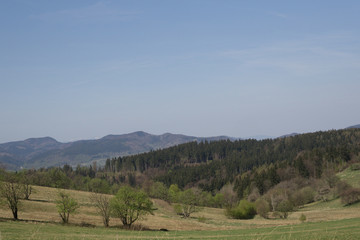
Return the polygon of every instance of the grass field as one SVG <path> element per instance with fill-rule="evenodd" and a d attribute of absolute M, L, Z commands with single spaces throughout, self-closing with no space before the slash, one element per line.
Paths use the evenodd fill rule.
<path fill-rule="evenodd" d="M 21 222 L 6 221 L 0 222 L 0 234 L 2 240 L 5 239 L 316 239 L 359 239 L 360 233 L 360 218 L 354 218 L 332 221 L 300 224 L 292 225 L 269 227 L 250 228 L 244 229 L 196 231 L 170 231 L 166 232 L 156 231 L 129 231 L 113 228 L 96 227 L 94 228 L 74 226 L 62 226 L 61 224 L 39 223 L 21 221 Z"/>
<path fill-rule="evenodd" d="M 11 212 L 4 206 L 0 207 L 0 240 L 15 239 L 360 239 L 360 203 L 345 207 L 341 204 L 340 199 L 324 202 L 318 202 L 307 205 L 298 211 L 291 213 L 287 219 L 264 219 L 257 216 L 251 220 L 242 220 L 226 219 L 223 209 L 205 208 L 188 219 L 184 219 L 175 214 L 171 205 L 161 200 L 153 200 L 156 210 L 154 215 L 148 216 L 137 223 L 138 228 L 144 231 L 122 230 L 120 221 L 112 218 L 110 222 L 110 228 L 102 228 L 102 220 L 89 198 L 91 194 L 87 192 L 65 190 L 81 204 L 78 213 L 70 217 L 70 224 L 62 225 L 61 220 L 56 210 L 55 201 L 58 189 L 34 186 L 35 192 L 30 196 L 30 201 L 23 201 L 19 215 L 20 221 L 12 221 Z M 352 184 L 357 182 L 360 178 L 360 171 L 352 171 L 346 170 L 338 175 L 342 179 Z M 307 219 L 305 223 L 300 223 L 299 218 L 301 214 L 305 214 Z M 167 232 L 158 230 L 166 227 Z"/>

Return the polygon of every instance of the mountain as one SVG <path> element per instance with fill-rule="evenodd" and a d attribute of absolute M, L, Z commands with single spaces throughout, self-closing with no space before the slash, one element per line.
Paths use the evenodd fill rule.
<path fill-rule="evenodd" d="M 12 142 L 0 144 L 0 163 L 10 170 L 17 170 L 23 168 L 36 168 L 56 166 L 61 166 L 65 164 L 74 165 L 100 160 L 104 161 L 108 158 L 130 155 L 146 152 L 153 150 L 166 148 L 172 146 L 188 142 L 197 141 L 214 141 L 227 139 L 234 140 L 236 139 L 225 136 L 202 138 L 177 134 L 166 133 L 161 135 L 154 135 L 140 131 L 132 133 L 120 135 L 109 135 L 97 140 L 83 140 L 67 143 L 61 143 L 50 137 L 38 138 L 32 138 L 22 141 Z"/>
<path fill-rule="evenodd" d="M 14 170 L 19 168 L 23 163 L 40 154 L 56 149 L 61 149 L 67 145 L 59 142 L 52 138 L 48 137 L 43 138 L 30 138 L 23 141 L 19 141 L 0 144 L 0 164 L 4 165 L 6 168 Z"/>
<path fill-rule="evenodd" d="M 360 124 L 352 126 L 346 128 L 346 129 L 359 128 L 360 128 Z"/>
<path fill-rule="evenodd" d="M 301 133 L 292 133 L 290 134 L 283 135 L 279 137 L 278 138 L 294 137 L 293 136 L 301 135 L 299 134 Z"/>

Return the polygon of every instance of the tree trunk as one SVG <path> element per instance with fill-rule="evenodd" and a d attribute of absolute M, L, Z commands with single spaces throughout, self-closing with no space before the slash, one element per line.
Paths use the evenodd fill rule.
<path fill-rule="evenodd" d="M 14 220 L 18 220 L 18 211 L 19 210 L 15 209 L 12 211 Z"/>

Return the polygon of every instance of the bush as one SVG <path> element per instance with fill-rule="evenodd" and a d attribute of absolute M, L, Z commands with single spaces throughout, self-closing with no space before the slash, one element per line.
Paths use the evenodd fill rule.
<path fill-rule="evenodd" d="M 360 189 L 358 188 L 349 188 L 341 194 L 341 202 L 346 205 L 350 205 L 356 203 L 360 201 Z"/>
<path fill-rule="evenodd" d="M 314 191 L 311 187 L 305 187 L 295 192 L 291 197 L 292 201 L 295 206 L 303 206 L 303 205 L 314 201 L 315 192 Z"/>
<path fill-rule="evenodd" d="M 246 200 L 241 200 L 237 207 L 232 208 L 228 208 L 226 211 L 226 215 L 229 217 L 236 219 L 253 219 L 256 214 L 255 204 L 250 202 Z"/>
<path fill-rule="evenodd" d="M 302 223 L 306 221 L 306 216 L 304 214 L 300 214 L 302 215 L 299 217 L 299 219 Z"/>
<path fill-rule="evenodd" d="M 344 181 L 339 181 L 336 186 L 336 192 L 338 196 L 340 196 L 344 195 L 344 191 L 345 192 L 352 188 L 352 186 L 346 182 Z"/>
<path fill-rule="evenodd" d="M 285 200 L 281 201 L 278 205 L 276 210 L 282 213 L 281 219 L 282 218 L 286 219 L 288 217 L 288 213 L 293 210 L 293 204 L 288 200 Z"/>
<path fill-rule="evenodd" d="M 270 210 L 270 208 L 269 204 L 266 200 L 262 199 L 258 199 L 255 203 L 256 209 L 257 215 L 258 213 L 261 217 L 266 218 L 268 218 L 268 214 Z"/>
<path fill-rule="evenodd" d="M 350 168 L 353 172 L 354 171 L 360 170 L 360 163 L 356 163 L 352 165 L 351 164 Z"/>

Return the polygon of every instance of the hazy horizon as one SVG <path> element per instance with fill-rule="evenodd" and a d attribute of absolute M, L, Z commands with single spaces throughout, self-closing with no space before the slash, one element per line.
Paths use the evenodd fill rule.
<path fill-rule="evenodd" d="M 301 133 L 344 128 L 360 123 L 360 112 L 356 110 L 360 100 L 360 1 L 204 1 L 47 1 L 17 0 L 0 2 L 1 35 L 0 42 L 0 112 L 0 143 L 48 136 L 62 142 L 84 139 L 95 139 L 111 134 L 123 134 L 140 131 L 158 135 L 166 132 L 201 137 L 207 137 L 223 135 L 242 138 L 260 135 L 276 137 L 295 132 Z"/>

